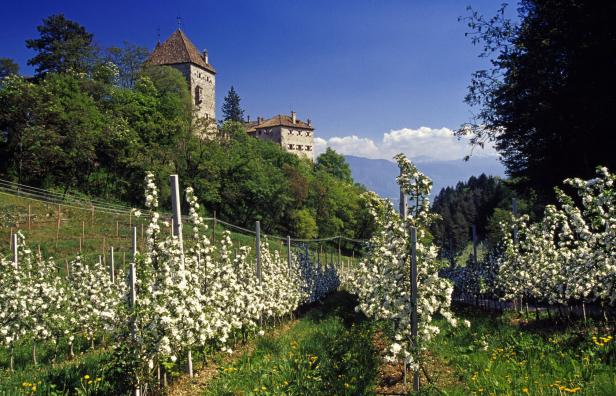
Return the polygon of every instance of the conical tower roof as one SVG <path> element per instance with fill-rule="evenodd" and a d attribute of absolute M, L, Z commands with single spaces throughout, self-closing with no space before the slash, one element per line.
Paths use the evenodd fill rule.
<path fill-rule="evenodd" d="M 208 63 L 206 63 L 204 56 L 199 52 L 195 46 L 180 29 L 177 29 L 168 39 L 161 44 L 158 44 L 146 62 L 146 64 L 155 65 L 168 65 L 186 63 L 191 63 L 211 72 L 216 73 L 214 68 Z"/>

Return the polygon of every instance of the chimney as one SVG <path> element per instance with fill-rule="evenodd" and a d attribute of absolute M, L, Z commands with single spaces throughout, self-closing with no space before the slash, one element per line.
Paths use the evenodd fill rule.
<path fill-rule="evenodd" d="M 206 64 L 209 64 L 208 57 L 208 53 L 207 49 L 204 49 L 202 53 L 202 56 Z"/>
<path fill-rule="evenodd" d="M 257 123 L 260 124 L 261 124 L 262 120 L 262 117 L 258 116 L 257 119 Z"/>
<path fill-rule="evenodd" d="M 293 125 L 294 123 L 295 125 L 297 120 L 296 116 L 296 112 L 295 111 L 291 111 L 291 116 Z"/>

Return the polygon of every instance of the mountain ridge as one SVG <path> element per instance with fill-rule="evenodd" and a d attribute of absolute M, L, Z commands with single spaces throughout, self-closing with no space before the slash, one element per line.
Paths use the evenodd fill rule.
<path fill-rule="evenodd" d="M 503 165 L 494 157 L 471 157 L 469 161 L 459 160 L 439 160 L 426 157 L 413 161 L 420 170 L 433 180 L 433 188 L 431 194 L 431 198 L 438 194 L 443 187 L 454 186 L 461 181 L 466 181 L 472 176 L 478 176 L 483 173 L 493 176 L 505 177 L 505 171 Z M 383 159 L 373 159 L 345 154 L 345 158 L 351 169 L 354 180 L 385 198 L 390 198 L 396 201 L 399 197 L 399 189 L 395 180 L 399 173 L 398 165 L 392 161 Z"/>

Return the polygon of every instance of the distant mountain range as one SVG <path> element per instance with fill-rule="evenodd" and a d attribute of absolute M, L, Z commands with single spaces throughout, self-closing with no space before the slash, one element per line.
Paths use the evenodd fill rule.
<path fill-rule="evenodd" d="M 472 176 L 478 176 L 483 173 L 494 176 L 504 177 L 504 167 L 495 157 L 480 157 L 471 157 L 470 161 L 456 160 L 438 160 L 422 157 L 413 161 L 419 169 L 433 180 L 432 198 L 447 186 L 454 186 L 460 181 L 466 181 Z M 396 163 L 388 160 L 378 159 L 371 159 L 348 155 L 345 157 L 350 166 L 354 180 L 383 197 L 392 199 L 397 202 L 399 195 L 399 189 L 394 178 L 400 174 Z"/>

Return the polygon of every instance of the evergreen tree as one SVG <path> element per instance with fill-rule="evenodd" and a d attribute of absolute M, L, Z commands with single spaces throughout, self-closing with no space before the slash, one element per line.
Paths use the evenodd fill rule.
<path fill-rule="evenodd" d="M 493 214 L 496 207 L 509 210 L 513 194 L 509 187 L 500 179 L 483 174 L 478 177 L 470 177 L 467 182 L 459 182 L 455 188 L 449 187 L 442 189 L 435 198 L 432 210 L 441 215 L 441 220 L 433 225 L 432 232 L 437 242 L 441 247 L 441 252 L 443 256 L 451 258 L 460 252 L 469 243 L 471 236 L 470 231 L 472 224 L 476 225 L 479 240 L 485 239 L 490 218 Z"/>
<path fill-rule="evenodd" d="M 492 65 L 490 69 L 474 72 L 466 100 L 472 107 L 479 108 L 478 117 L 460 132 L 474 132 L 475 142 L 481 144 L 487 140 L 494 141 L 509 174 L 517 180 L 519 188 L 537 191 L 539 200 L 545 203 L 554 200 L 553 187 L 559 185 L 563 179 L 571 177 L 592 178 L 595 174 L 595 167 L 601 165 L 616 168 L 616 158 L 613 151 L 613 111 L 616 107 L 616 76 L 614 72 L 616 44 L 616 3 L 587 0 L 522 0 L 518 9 L 518 22 L 507 18 L 503 7 L 494 18 L 485 18 L 475 11 L 465 20 L 468 24 L 473 43 L 482 45 L 483 50 L 481 56 L 490 58 Z"/>
<path fill-rule="evenodd" d="M 26 40 L 26 47 L 34 50 L 38 53 L 27 63 L 36 67 L 36 76 L 42 76 L 50 72 L 62 73 L 67 71 L 86 72 L 96 50 L 92 44 L 93 35 L 78 23 L 65 18 L 63 14 L 49 16 L 43 20 L 43 24 L 36 27 L 40 34 L 40 38 Z"/>
<path fill-rule="evenodd" d="M 12 59 L 8 58 L 0 58 L 0 81 L 4 79 L 6 77 L 13 74 L 18 74 L 19 70 L 19 67 Z"/>
<path fill-rule="evenodd" d="M 224 101 L 222 106 L 223 118 L 224 121 L 244 122 L 244 111 L 240 105 L 240 98 L 239 96 L 232 85 L 224 99 Z"/>

